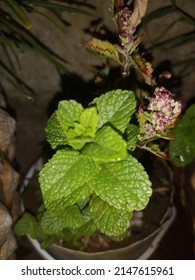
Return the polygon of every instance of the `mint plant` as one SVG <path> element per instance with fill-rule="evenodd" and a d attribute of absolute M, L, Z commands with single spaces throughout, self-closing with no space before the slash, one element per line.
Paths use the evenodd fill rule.
<path fill-rule="evenodd" d="M 147 204 L 152 192 L 150 180 L 142 165 L 131 154 L 135 148 L 138 137 L 138 131 L 136 126 L 130 124 L 130 120 L 136 109 L 136 100 L 133 92 L 125 90 L 115 90 L 107 93 L 93 100 L 85 110 L 76 100 L 60 101 L 58 108 L 51 117 L 46 128 L 46 138 L 56 152 L 40 172 L 39 179 L 44 205 L 36 218 L 26 213 L 16 226 L 15 231 L 20 234 L 24 234 L 23 230 L 32 236 L 36 236 L 47 240 L 62 237 L 68 232 L 68 236 L 82 236 L 91 234 L 97 230 L 111 237 L 123 235 L 129 226 L 133 210 L 142 210 Z M 132 128 L 136 132 L 133 137 L 129 132 Z"/>
<path fill-rule="evenodd" d="M 43 203 L 35 217 L 26 212 L 15 226 L 15 232 L 20 235 L 27 234 L 40 239 L 43 247 L 51 245 L 53 241 L 60 238 L 67 242 L 75 242 L 84 236 L 91 235 L 97 231 L 113 238 L 124 238 L 129 227 L 133 211 L 138 211 L 145 208 L 152 193 L 152 185 L 147 174 L 142 165 L 133 155 L 134 150 L 138 147 L 152 152 L 161 157 L 166 157 L 156 144 L 150 144 L 155 140 L 159 138 L 169 139 L 171 130 L 181 112 L 181 103 L 173 99 L 170 92 L 162 88 L 156 88 L 154 93 L 155 97 L 151 98 L 147 107 L 143 110 L 140 104 L 137 108 L 137 102 L 134 92 L 127 90 L 116 90 L 110 91 L 96 98 L 85 108 L 75 100 L 63 101 L 59 102 L 58 108 L 49 119 L 46 128 L 46 134 L 47 140 L 55 151 L 54 155 L 44 166 L 39 175 L 39 181 L 43 199 Z M 132 116 L 137 116 L 137 122 L 132 121 Z"/>
<path fill-rule="evenodd" d="M 161 158 L 168 159 L 170 154 L 160 148 L 159 139 L 171 140 L 170 155 L 174 162 L 189 162 L 194 154 L 194 134 L 187 131 L 189 126 L 194 127 L 194 114 L 193 108 L 178 122 L 182 109 L 181 102 L 174 99 L 172 92 L 162 86 L 158 88 L 152 76 L 152 66 L 138 53 L 137 46 L 140 41 L 135 34 L 135 30 L 145 13 L 148 1 L 136 0 L 133 13 L 129 11 L 128 7 L 123 5 L 125 1 L 115 1 L 111 0 L 111 10 L 116 12 L 114 16 L 119 36 L 119 45 L 114 45 L 107 41 L 103 41 L 94 38 L 85 45 L 110 58 L 115 59 L 121 66 L 122 76 L 126 76 L 130 71 L 131 67 L 135 67 L 143 76 L 146 84 L 152 86 L 153 94 L 140 90 L 134 91 L 117 89 L 103 94 L 96 98 L 85 108 L 75 100 L 66 100 L 59 102 L 58 108 L 49 119 L 46 128 L 46 138 L 54 151 L 54 155 L 44 166 L 39 175 L 39 181 L 42 194 L 43 202 L 39 209 L 36 218 L 29 213 L 25 213 L 15 226 L 15 232 L 20 235 L 28 234 L 40 240 L 43 247 L 50 246 L 55 240 L 60 239 L 67 243 L 81 246 L 82 237 L 91 235 L 96 232 L 100 232 L 114 239 L 121 239 L 125 237 L 130 224 L 133 212 L 142 210 L 147 206 L 152 192 L 152 186 L 148 175 L 143 166 L 135 157 L 135 149 L 139 148 L 150 152 Z M 186 144 L 188 148 L 185 153 L 183 151 Z M 181 134 L 185 127 L 186 135 Z"/>

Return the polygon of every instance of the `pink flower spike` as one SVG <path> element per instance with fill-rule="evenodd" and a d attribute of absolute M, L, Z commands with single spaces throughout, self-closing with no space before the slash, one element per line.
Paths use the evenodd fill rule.
<path fill-rule="evenodd" d="M 150 112 L 149 115 L 150 117 L 145 121 L 143 131 L 144 129 L 145 136 L 145 140 L 147 137 L 147 139 L 155 135 L 156 134 L 166 133 L 170 128 L 174 126 L 176 121 L 178 117 L 181 113 L 181 103 L 180 101 L 176 101 L 174 100 L 170 91 L 163 87 L 157 87 L 154 92 L 154 98 L 151 98 L 150 102 L 147 108 Z"/>

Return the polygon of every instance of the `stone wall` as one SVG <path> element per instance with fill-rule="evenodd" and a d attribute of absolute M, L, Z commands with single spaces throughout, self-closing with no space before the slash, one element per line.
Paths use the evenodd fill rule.
<path fill-rule="evenodd" d="M 13 162 L 15 154 L 15 141 L 14 143 L 15 135 L 15 120 L 6 112 L 5 108 L 1 107 L 2 103 L 5 104 L 4 102 L 1 102 L 1 97 L 0 100 L 0 260 L 13 259 L 14 257 L 14 253 L 17 248 L 17 244 L 16 239 L 13 233 L 13 226 L 18 218 L 20 211 L 20 199 L 19 194 L 17 188 L 18 188 L 19 176 L 15 170 L 13 166 Z"/>

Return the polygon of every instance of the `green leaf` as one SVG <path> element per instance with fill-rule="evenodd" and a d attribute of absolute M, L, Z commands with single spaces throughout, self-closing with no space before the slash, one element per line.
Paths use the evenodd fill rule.
<path fill-rule="evenodd" d="M 98 116 L 96 108 L 87 108 L 81 113 L 79 121 L 74 123 L 74 127 L 69 128 L 66 133 L 67 139 L 69 143 L 74 149 L 78 150 L 82 148 L 85 144 L 93 141 L 94 140 L 98 122 Z"/>
<path fill-rule="evenodd" d="M 63 239 L 63 240 L 66 245 L 68 244 L 75 247 L 80 248 L 78 249 L 82 250 L 82 243 L 80 239 L 77 238 L 79 237 L 75 234 L 75 230 L 69 229 L 64 229 L 58 236 L 59 239 Z"/>
<path fill-rule="evenodd" d="M 63 212 L 60 213 L 60 215 L 55 215 L 49 211 L 45 211 L 41 221 L 41 226 L 43 230 L 46 234 L 55 234 L 55 235 L 62 231 L 64 229 L 68 227 L 69 228 L 75 228 L 80 227 L 83 223 L 83 217 L 79 209 L 76 205 L 72 205 L 65 208 Z"/>
<path fill-rule="evenodd" d="M 76 203 L 80 207 L 78 208 L 83 208 L 85 205 L 87 201 L 91 194 L 91 190 L 87 183 L 80 186 L 64 198 L 65 197 L 58 198 L 58 205 L 61 205 L 61 208 L 63 208 L 68 205 L 72 205 Z"/>
<path fill-rule="evenodd" d="M 175 139 L 170 142 L 170 155 L 171 159 L 175 165 L 180 166 L 184 166 L 190 163 L 195 157 L 195 103 L 188 108 L 188 109 L 183 116 L 178 122 L 175 127 L 172 131 L 172 134 Z"/>
<path fill-rule="evenodd" d="M 44 213 L 46 209 L 45 208 L 44 204 L 43 203 L 39 206 L 36 216 L 37 221 L 40 222 L 40 220 L 41 220 Z"/>
<path fill-rule="evenodd" d="M 97 229 L 97 226 L 95 224 L 93 219 L 92 218 L 92 213 L 91 213 L 89 205 L 84 209 L 83 208 L 82 215 L 83 213 L 83 218 L 85 222 L 80 228 L 77 228 L 72 231 L 76 236 L 85 236 L 93 234 Z"/>
<path fill-rule="evenodd" d="M 29 213 L 27 213 L 27 212 L 23 214 L 22 218 L 18 221 L 14 227 L 14 230 L 15 234 L 20 235 L 29 235 L 33 238 L 36 238 L 42 236 L 43 233 L 42 232 L 40 226 L 37 221 L 36 218 Z"/>
<path fill-rule="evenodd" d="M 101 172 L 97 175 L 93 177 L 89 183 L 94 192 L 110 205 L 115 207 L 118 209 L 123 209 L 127 211 L 140 210 L 145 208 L 147 204 L 152 193 L 151 187 L 151 183 L 146 172 L 143 167 L 136 159 L 129 155 L 126 159 L 117 162 L 101 164 L 102 168 Z"/>
<path fill-rule="evenodd" d="M 90 204 L 90 211 L 91 211 L 94 222 L 97 228 L 98 229 L 103 233 L 110 236 L 117 236 L 121 235 L 126 231 L 130 224 L 130 220 L 132 216 L 132 213 L 124 210 L 122 209 L 118 209 L 113 206 L 110 206 L 107 202 L 103 201 L 100 197 L 96 197 L 94 198 L 93 198 Z"/>
<path fill-rule="evenodd" d="M 96 104 L 99 116 L 99 121 L 98 128 L 100 128 L 106 123 L 108 123 L 115 127 L 118 130 L 123 133 L 125 130 L 130 120 L 131 116 L 135 111 L 136 106 L 136 102 L 134 93 L 131 91 L 117 89 L 119 90 L 116 90 L 110 91 L 103 95 L 102 95 L 96 99 L 92 102 Z"/>
<path fill-rule="evenodd" d="M 55 214 L 62 212 L 65 207 L 70 203 L 72 204 L 78 201 L 85 199 L 84 195 L 86 190 L 86 197 L 90 192 L 90 185 L 87 186 L 88 181 L 95 175 L 98 173 L 101 168 L 99 164 L 90 159 L 81 157 L 77 151 L 68 150 L 64 149 L 56 152 L 56 153 L 42 169 L 39 175 L 39 180 L 45 206 L 50 211 Z M 80 193 L 79 188 L 83 187 L 84 191 Z M 73 197 L 71 198 L 72 193 Z"/>
<path fill-rule="evenodd" d="M 48 121 L 45 131 L 46 133 L 46 138 L 47 140 L 50 144 L 53 149 L 54 149 L 59 146 L 63 146 L 68 144 L 65 134 L 57 118 L 57 116 L 56 112 L 52 114 L 52 115 Z"/>
<path fill-rule="evenodd" d="M 98 117 L 97 111 L 95 107 L 83 109 L 82 105 L 78 103 L 75 100 L 63 101 L 59 103 L 58 109 L 52 116 L 49 120 L 47 125 L 46 132 L 48 143 L 49 141 L 53 149 L 60 145 L 64 145 L 68 144 L 72 146 L 76 150 L 80 149 L 87 143 L 92 142 L 95 137 L 96 129 L 97 129 Z"/>
<path fill-rule="evenodd" d="M 46 249 L 52 246 L 55 240 L 54 239 L 52 236 L 46 236 L 43 241 L 42 239 L 40 243 L 42 249 Z"/>
<path fill-rule="evenodd" d="M 93 234 L 97 229 L 97 228 L 93 220 L 88 221 L 90 222 L 85 223 L 82 227 L 78 228 L 76 232 L 74 233 L 77 233 L 77 236 L 88 236 Z"/>
<path fill-rule="evenodd" d="M 127 149 L 131 151 L 132 151 L 136 148 L 136 144 L 138 140 L 139 127 L 135 125 L 131 124 L 129 124 L 125 132 L 126 133 L 127 143 Z"/>
<path fill-rule="evenodd" d="M 10 8 L 15 14 L 17 17 L 21 22 L 26 29 L 30 29 L 32 27 L 32 23 L 31 22 L 26 14 L 20 6 L 21 5 L 18 5 L 17 1 L 9 0 L 4 0 L 4 1 Z"/>
<path fill-rule="evenodd" d="M 74 100 L 70 100 L 68 102 L 67 100 L 59 102 L 58 109 L 56 113 L 57 114 L 57 118 L 65 134 L 70 127 L 74 127 L 74 122 L 79 122 L 80 116 L 83 109 L 82 105 L 77 102 Z"/>
<path fill-rule="evenodd" d="M 93 143 L 87 144 L 81 151 L 82 155 L 86 156 L 95 160 L 106 162 L 114 161 L 123 159 L 127 156 L 126 143 L 122 137 L 111 127 L 107 126 L 103 126 L 97 133 Z"/>

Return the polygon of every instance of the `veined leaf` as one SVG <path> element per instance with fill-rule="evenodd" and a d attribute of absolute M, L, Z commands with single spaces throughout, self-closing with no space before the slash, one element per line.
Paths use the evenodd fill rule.
<path fill-rule="evenodd" d="M 86 187 L 86 196 L 92 191 L 90 185 L 86 186 L 92 177 L 99 173 L 101 168 L 99 164 L 90 159 L 81 157 L 79 152 L 65 149 L 57 151 L 55 155 L 49 161 L 47 164 L 45 164 L 39 175 L 39 180 L 42 192 L 44 203 L 47 209 L 51 211 L 54 215 L 62 212 L 65 207 L 68 203 L 72 204 L 77 202 L 86 198 L 86 197 L 83 197 L 85 193 L 77 191 L 79 188 Z M 72 193 L 74 197 L 70 199 Z"/>
<path fill-rule="evenodd" d="M 98 111 L 99 117 L 99 121 L 98 128 L 100 128 L 106 123 L 110 124 L 118 130 L 123 133 L 125 130 L 130 120 L 133 113 L 135 112 L 136 104 L 135 96 L 133 92 L 128 90 L 123 90 L 120 89 L 116 90 L 110 91 L 103 95 L 102 95 L 98 98 L 94 99 L 93 104 L 95 103 Z"/>
<path fill-rule="evenodd" d="M 159 145 L 152 143 L 148 143 L 146 146 L 146 144 L 139 146 L 141 149 L 144 149 L 159 157 L 164 159 L 168 159 L 168 155 L 160 149 Z"/>
<path fill-rule="evenodd" d="M 69 228 L 76 228 L 80 227 L 83 223 L 83 217 L 79 209 L 76 205 L 72 205 L 65 208 L 63 212 L 62 211 L 60 215 L 55 215 L 49 211 L 45 211 L 41 221 L 41 226 L 45 234 L 56 234 L 60 232 L 64 229 L 68 227 Z"/>
<path fill-rule="evenodd" d="M 45 131 L 46 133 L 46 138 L 47 140 L 50 144 L 53 149 L 57 148 L 59 146 L 63 146 L 68 144 L 65 134 L 59 121 L 58 122 L 56 111 L 55 114 L 54 112 L 48 121 L 47 124 Z"/>
<path fill-rule="evenodd" d="M 138 140 L 139 127 L 135 125 L 131 124 L 129 124 L 125 132 L 126 136 L 127 145 L 127 149 L 132 151 L 136 148 L 136 144 Z"/>
<path fill-rule="evenodd" d="M 60 196 L 55 197 L 54 196 L 50 205 L 51 207 L 49 208 L 50 210 L 54 215 L 55 217 L 56 215 L 59 216 L 63 212 L 66 207 L 74 205 L 75 203 L 79 206 L 78 207 L 82 209 L 85 205 L 86 204 L 89 197 L 91 196 L 92 192 L 89 185 L 86 183 L 82 184 L 84 185 L 80 184 L 80 186 L 70 192 L 70 194 L 65 196 L 59 197 Z"/>
<path fill-rule="evenodd" d="M 105 56 L 106 57 L 113 59 L 119 63 L 120 63 L 119 57 L 118 55 L 118 51 L 116 45 L 112 44 L 108 41 L 104 41 L 96 38 L 92 38 L 92 39 L 84 43 L 84 45 L 86 48 L 96 52 L 100 54 Z"/>
<path fill-rule="evenodd" d="M 90 186 L 86 183 L 77 188 L 64 198 L 64 197 L 59 200 L 58 198 L 58 200 L 60 205 L 66 206 L 71 205 L 75 205 L 73 204 L 77 203 L 78 207 L 82 209 L 86 205 L 87 201 L 90 196 L 92 192 Z"/>
<path fill-rule="evenodd" d="M 97 133 L 93 143 L 90 143 L 86 145 L 85 146 L 81 151 L 82 155 L 86 156 L 95 160 L 103 162 L 107 162 L 119 160 L 126 158 L 127 154 L 126 145 L 126 143 L 120 135 L 112 128 L 108 126 L 103 126 Z"/>
<path fill-rule="evenodd" d="M 106 201 L 109 205 L 114 207 L 118 209 L 122 209 L 127 211 L 140 210 L 145 208 L 147 204 L 152 193 L 151 187 L 151 183 L 146 172 L 143 167 L 136 159 L 129 155 L 126 159 L 117 162 L 101 164 L 102 168 L 101 172 L 90 180 L 89 184 L 96 194 L 97 196 L 101 197 L 102 200 Z"/>
<path fill-rule="evenodd" d="M 133 59 L 144 78 L 145 82 L 149 85 L 154 85 L 155 83 L 155 82 L 152 76 L 153 70 L 152 65 L 147 61 L 138 53 L 132 55 Z"/>
<path fill-rule="evenodd" d="M 195 103 L 188 108 L 188 109 L 182 117 L 177 123 L 175 127 L 174 127 L 172 131 L 172 135 L 175 139 L 170 142 L 170 151 L 171 161 L 178 166 L 184 166 L 190 163 L 195 157 Z"/>
<path fill-rule="evenodd" d="M 68 102 L 67 100 L 59 102 L 57 113 L 56 111 L 57 118 L 65 134 L 70 127 L 74 127 L 74 122 L 79 122 L 80 116 L 83 109 L 82 105 L 74 100 L 70 100 Z"/>
<path fill-rule="evenodd" d="M 94 140 L 97 128 L 98 120 L 98 116 L 97 111 L 95 107 L 91 107 L 93 108 L 88 108 L 82 111 L 80 117 L 79 122 L 75 122 L 73 127 L 71 127 L 67 130 L 66 135 L 67 139 L 69 143 L 74 149 L 78 150 L 82 148 L 85 144 L 93 141 Z"/>
<path fill-rule="evenodd" d="M 37 238 L 38 237 L 40 238 L 43 234 L 42 230 L 41 230 L 40 226 L 37 221 L 36 218 L 29 213 L 25 212 L 22 217 L 16 224 L 14 228 L 14 230 L 15 234 L 20 235 L 29 235 L 33 238 Z"/>
<path fill-rule="evenodd" d="M 99 230 L 103 233 L 110 236 L 116 236 L 121 235 L 126 231 L 130 224 L 130 220 L 132 216 L 132 213 L 124 210 L 122 209 L 118 209 L 113 206 L 110 206 L 107 202 L 103 201 L 100 197 L 94 197 L 91 202 L 90 205 L 90 210 L 92 214 L 93 221 L 97 228 Z"/>

